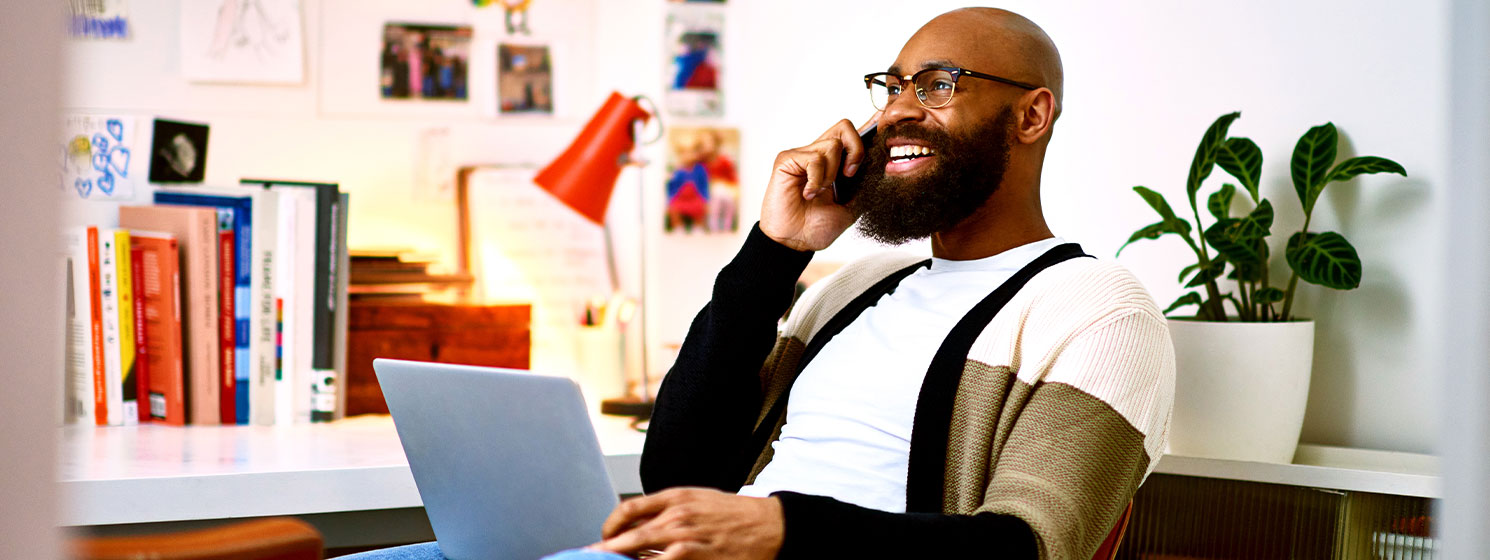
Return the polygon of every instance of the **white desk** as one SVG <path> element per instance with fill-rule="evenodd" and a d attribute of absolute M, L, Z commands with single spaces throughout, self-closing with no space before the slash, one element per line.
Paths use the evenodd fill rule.
<path fill-rule="evenodd" d="M 60 478 L 65 498 L 61 526 L 85 526 L 368 511 L 423 507 L 393 424 L 387 416 L 363 416 L 334 423 L 279 427 L 232 426 L 179 428 L 166 426 L 106 427 L 70 426 L 62 429 Z M 613 485 L 620 494 L 641 493 L 638 464 L 645 435 L 630 428 L 628 419 L 595 415 L 594 422 Z"/>

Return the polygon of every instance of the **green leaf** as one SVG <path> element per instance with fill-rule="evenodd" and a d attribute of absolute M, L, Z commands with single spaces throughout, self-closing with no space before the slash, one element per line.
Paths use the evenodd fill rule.
<path fill-rule="evenodd" d="M 1167 315 L 1180 308 L 1191 305 L 1200 305 L 1203 301 L 1201 295 L 1196 292 L 1189 292 L 1179 298 L 1164 310 L 1163 314 Z"/>
<path fill-rule="evenodd" d="M 1146 187 L 1140 186 L 1136 186 L 1132 189 L 1139 194 L 1148 204 L 1152 208 L 1166 221 L 1175 220 L 1177 217 L 1163 195 Z"/>
<path fill-rule="evenodd" d="M 1328 123 L 1314 127 L 1304 134 L 1297 143 L 1292 158 L 1290 167 L 1292 179 L 1297 193 L 1307 216 L 1311 215 L 1316 200 L 1326 181 L 1327 176 L 1336 156 L 1338 133 L 1333 124 Z"/>
<path fill-rule="evenodd" d="M 1251 196 L 1255 203 L 1260 201 L 1259 194 L 1259 186 L 1263 156 L 1261 150 L 1251 139 L 1243 137 L 1233 137 L 1226 140 L 1217 150 L 1216 161 L 1226 172 L 1238 180 Z"/>
<path fill-rule="evenodd" d="M 1167 228 L 1169 224 L 1165 222 L 1157 222 L 1144 227 L 1136 232 L 1120 247 L 1115 256 L 1120 256 L 1121 252 L 1129 245 L 1137 241 L 1146 239 L 1150 240 L 1158 238 L 1165 233 L 1168 232 Z"/>
<path fill-rule="evenodd" d="M 1222 116 L 1212 123 L 1203 136 L 1192 161 L 1187 180 L 1187 193 L 1190 205 L 1193 210 L 1197 209 L 1196 195 L 1202 183 L 1210 174 L 1216 162 L 1216 155 L 1218 147 L 1225 143 L 1230 124 L 1240 116 L 1240 112 L 1234 112 Z"/>
<path fill-rule="evenodd" d="M 1218 255 L 1214 259 L 1210 261 L 1208 266 L 1201 269 L 1184 287 L 1189 288 L 1193 288 L 1202 286 L 1211 281 L 1221 277 L 1225 270 L 1226 260 Z"/>
<path fill-rule="evenodd" d="M 1283 290 L 1275 287 L 1268 287 L 1257 291 L 1252 294 L 1252 299 L 1254 303 L 1261 304 L 1268 304 L 1280 302 L 1285 298 L 1285 294 Z"/>
<path fill-rule="evenodd" d="M 1251 279 L 1255 274 L 1251 269 L 1261 267 L 1268 257 L 1267 245 L 1261 242 L 1269 233 L 1274 217 L 1274 212 L 1270 201 L 1264 199 L 1258 207 L 1247 216 L 1239 218 L 1230 218 L 1218 221 L 1204 232 L 1204 239 L 1221 254 L 1238 266 L 1237 275 L 1239 279 Z"/>
<path fill-rule="evenodd" d="M 1186 278 L 1193 272 L 1199 269 L 1201 266 L 1198 262 L 1185 267 L 1180 273 L 1177 281 L 1182 283 L 1186 282 Z"/>
<path fill-rule="evenodd" d="M 1372 156 L 1360 156 L 1345 160 L 1336 165 L 1327 175 L 1325 183 L 1348 180 L 1360 174 L 1395 173 L 1403 176 L 1407 175 L 1405 169 L 1399 164 L 1389 159 Z"/>
<path fill-rule="evenodd" d="M 1207 207 L 1210 214 L 1218 220 L 1224 220 L 1229 218 L 1230 207 L 1235 194 L 1236 188 L 1234 184 L 1226 183 L 1220 190 L 1212 194 L 1208 200 Z"/>
<path fill-rule="evenodd" d="M 1305 281 L 1330 288 L 1344 290 L 1358 288 L 1362 275 L 1362 264 L 1354 247 L 1340 234 L 1331 232 L 1317 233 L 1298 232 L 1290 238 L 1286 252 L 1286 259 L 1291 268 Z"/>

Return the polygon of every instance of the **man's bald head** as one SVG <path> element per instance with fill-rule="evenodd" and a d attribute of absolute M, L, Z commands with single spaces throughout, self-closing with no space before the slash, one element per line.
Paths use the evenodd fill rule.
<path fill-rule="evenodd" d="M 940 15 L 923 26 L 907 43 L 908 48 L 919 41 L 932 41 L 945 50 L 954 50 L 971 60 L 958 62 L 974 70 L 1046 87 L 1051 90 L 1055 100 L 1055 109 L 1058 116 L 1063 104 L 1063 71 L 1059 52 L 1051 38 L 1034 22 L 1016 13 L 996 8 L 977 7 L 957 9 Z"/>

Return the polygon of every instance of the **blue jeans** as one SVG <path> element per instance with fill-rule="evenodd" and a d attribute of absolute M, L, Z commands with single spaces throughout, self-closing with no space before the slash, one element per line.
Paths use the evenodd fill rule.
<path fill-rule="evenodd" d="M 349 560 L 446 560 L 435 541 L 424 543 L 371 551 L 345 556 L 339 558 Z M 627 557 L 607 552 L 582 549 L 572 549 L 547 556 L 541 560 L 631 560 Z M 513 560 L 528 560 L 526 559 L 509 559 Z"/>

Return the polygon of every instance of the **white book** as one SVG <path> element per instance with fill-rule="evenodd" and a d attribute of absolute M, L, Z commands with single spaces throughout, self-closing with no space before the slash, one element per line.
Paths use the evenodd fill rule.
<path fill-rule="evenodd" d="M 92 324 L 87 228 L 78 228 L 65 233 L 67 300 L 65 308 L 68 328 L 64 414 L 66 423 L 94 424 Z"/>
<path fill-rule="evenodd" d="M 253 213 L 253 233 L 254 269 L 251 275 L 251 293 L 250 350 L 253 367 L 250 394 L 252 416 L 250 422 L 256 425 L 273 425 L 276 420 L 276 409 L 278 366 L 278 313 L 276 303 L 277 260 L 279 229 L 279 197 L 277 192 L 270 190 L 256 190 L 254 196 Z"/>
<path fill-rule="evenodd" d="M 121 340 L 119 288 L 117 250 L 115 245 L 117 228 L 99 228 L 97 239 L 100 270 L 100 290 L 102 305 L 102 318 L 105 370 L 105 393 L 107 401 L 107 425 L 123 425 L 122 347 Z"/>
<path fill-rule="evenodd" d="M 289 186 L 277 186 L 267 189 L 278 195 L 278 231 L 274 289 L 281 314 L 280 333 L 281 351 L 276 392 L 275 423 L 285 425 L 310 422 L 313 396 L 312 391 L 317 372 L 313 369 L 314 345 L 314 314 L 316 238 L 316 192 L 312 189 Z M 266 190 L 255 185 L 256 190 Z"/>

